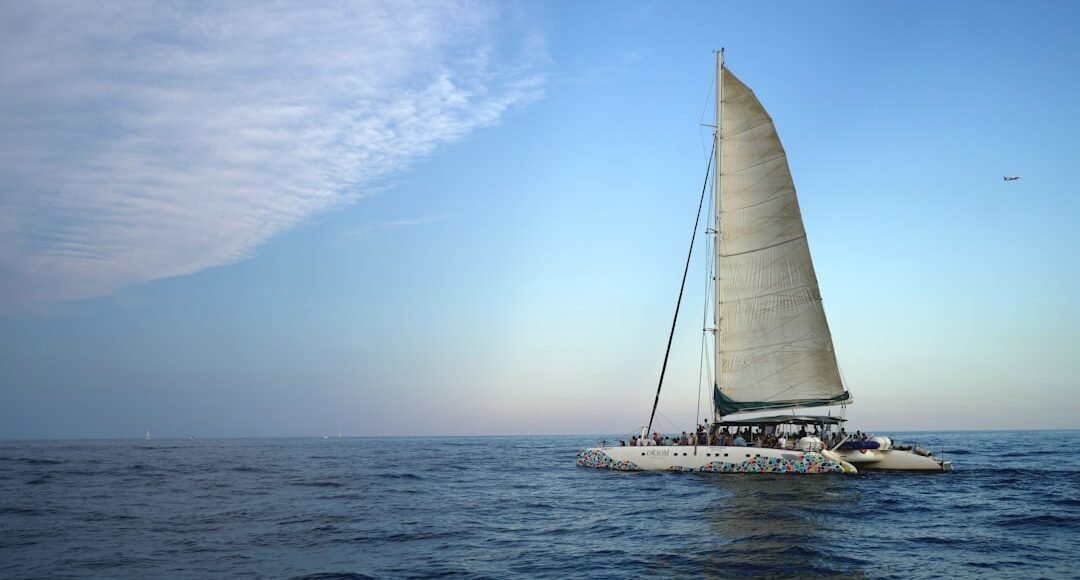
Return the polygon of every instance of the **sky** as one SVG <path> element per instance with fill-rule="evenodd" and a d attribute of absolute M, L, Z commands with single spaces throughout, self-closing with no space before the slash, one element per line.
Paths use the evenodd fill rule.
<path fill-rule="evenodd" d="M 1080 428 L 1080 231 L 1075 169 L 1080 156 L 1079 4 L 1065 2 L 400 2 L 119 2 L 0 3 L 0 438 L 155 437 L 441 435 L 628 433 L 647 423 L 709 152 L 715 48 L 769 110 L 787 150 L 841 371 L 857 402 L 846 411 L 851 429 L 892 430 Z M 660 406 L 660 428 L 681 431 L 711 413 L 697 408 L 704 274 L 692 272 Z"/>

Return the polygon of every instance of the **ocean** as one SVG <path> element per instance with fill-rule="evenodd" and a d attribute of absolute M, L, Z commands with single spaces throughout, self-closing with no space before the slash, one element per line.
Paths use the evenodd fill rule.
<path fill-rule="evenodd" d="M 748 577 L 940 578 L 944 577 L 1075 578 L 1080 574 L 1080 457 L 1080 431 L 893 432 L 899 442 L 916 442 L 954 462 L 955 472 L 932 474 L 874 473 L 855 476 L 744 474 L 624 473 L 576 467 L 575 453 L 600 439 L 595 436 L 294 439 L 0 441 L 0 578 L 631 578 L 648 577 L 707 578 Z"/>

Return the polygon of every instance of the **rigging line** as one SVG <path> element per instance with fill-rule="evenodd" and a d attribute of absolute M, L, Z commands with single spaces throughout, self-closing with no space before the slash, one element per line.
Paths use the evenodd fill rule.
<path fill-rule="evenodd" d="M 702 330 L 699 357 L 698 387 L 697 396 L 697 406 L 695 412 L 695 422 L 700 415 L 702 396 L 704 381 L 704 370 L 706 362 L 706 354 L 707 344 L 706 335 L 707 331 Z M 707 301 L 706 303 L 706 309 L 703 314 L 703 318 L 707 318 Z M 702 329 L 704 329 L 707 322 L 703 321 Z M 706 295 L 706 302 L 708 299 L 708 295 Z"/>
<path fill-rule="evenodd" d="M 713 156 L 711 153 L 710 156 L 698 208 L 693 229 L 690 245 L 678 296 L 666 350 L 658 383 L 658 388 L 650 416 L 647 430 L 651 431 L 653 421 L 655 416 L 664 377 L 669 358 L 674 335 L 689 268 L 701 214 L 706 192 L 708 188 Z M 715 152 L 716 143 L 714 139 L 713 152 Z"/>
<path fill-rule="evenodd" d="M 699 361 L 699 379 L 697 405 L 695 422 L 700 414 L 702 399 L 702 393 L 705 384 L 712 384 L 708 379 L 712 377 L 706 371 L 707 367 L 709 346 L 707 330 L 703 330 L 701 338 L 701 349 Z M 702 328 L 706 329 L 709 323 L 709 305 L 712 298 L 713 252 L 706 252 L 705 283 L 703 311 Z M 709 215 L 713 215 L 713 200 L 710 196 Z M 709 229 L 706 225 L 706 235 Z"/>
<path fill-rule="evenodd" d="M 714 90 L 716 79 L 714 78 L 710 83 L 703 107 L 703 109 L 699 119 L 699 135 L 701 138 L 702 151 L 704 151 L 704 139 L 700 129 L 701 126 L 706 126 L 704 122 L 705 116 L 712 98 L 712 95 L 715 94 Z M 712 155 L 710 151 L 710 159 Z"/>
<path fill-rule="evenodd" d="M 669 429 L 668 433 L 669 432 L 674 432 L 678 430 L 677 427 L 671 428 L 677 424 L 669 418 L 665 416 L 662 412 L 658 412 L 659 417 L 662 421 L 666 423 Z M 662 426 L 658 427 L 660 433 L 665 432 Z M 650 434 L 651 437 L 651 431 Z"/>
<path fill-rule="evenodd" d="M 699 378 L 697 404 L 695 423 L 700 415 L 703 388 L 707 381 L 706 370 L 706 363 L 707 353 L 709 345 L 706 339 L 706 333 L 703 331 L 702 336 L 701 349 L 699 361 Z"/>

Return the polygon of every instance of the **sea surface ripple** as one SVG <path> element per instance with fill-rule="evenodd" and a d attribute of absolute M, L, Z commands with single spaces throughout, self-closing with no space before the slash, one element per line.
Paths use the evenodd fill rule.
<path fill-rule="evenodd" d="M 0 578 L 168 577 L 379 578 L 484 578 L 787 577 L 830 576 L 856 578 L 1026 577 L 1075 578 L 1080 568 L 1080 459 L 1070 451 L 1080 447 L 1080 431 L 910 432 L 895 438 L 919 443 L 955 462 L 956 472 L 930 475 L 884 473 L 849 476 L 742 474 L 622 473 L 575 467 L 576 452 L 597 442 L 593 436 L 527 437 L 48 441 L 0 441 Z"/>

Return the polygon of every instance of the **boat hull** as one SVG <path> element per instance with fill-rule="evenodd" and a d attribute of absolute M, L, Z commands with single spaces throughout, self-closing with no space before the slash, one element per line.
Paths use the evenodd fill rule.
<path fill-rule="evenodd" d="M 856 467 L 830 452 L 818 453 L 769 448 L 714 446 L 681 446 L 639 447 L 624 446 L 591 448 L 584 450 L 578 454 L 577 462 L 579 466 L 624 471 L 668 471 L 742 473 L 799 473 L 816 474 L 839 473 L 857 473 Z"/>
<path fill-rule="evenodd" d="M 841 459 L 854 465 L 860 470 L 915 471 L 922 472 L 940 472 L 953 470 L 951 461 L 945 461 L 928 454 L 924 455 L 909 450 L 891 449 L 882 450 L 878 449 L 865 450 L 855 449 L 847 449 L 834 451 Z"/>

